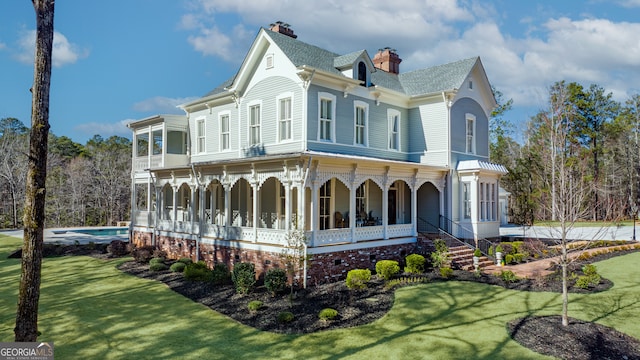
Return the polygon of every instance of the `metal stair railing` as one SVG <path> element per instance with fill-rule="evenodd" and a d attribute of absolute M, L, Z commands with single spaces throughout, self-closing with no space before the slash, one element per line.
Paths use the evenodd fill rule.
<path fill-rule="evenodd" d="M 490 259 L 495 260 L 493 253 L 490 249 L 495 249 L 495 244 L 486 238 L 478 238 L 476 241 L 474 232 L 465 227 L 458 222 L 452 220 L 440 215 L 440 228 L 458 239 L 474 249 L 479 248 L 482 254 Z"/>
<path fill-rule="evenodd" d="M 432 224 L 428 221 L 418 217 L 418 232 L 423 234 L 426 233 L 438 233 L 439 237 L 445 242 L 448 247 L 460 246 L 464 246 L 472 248 L 476 248 L 458 238 L 445 229 L 440 226 Z"/>

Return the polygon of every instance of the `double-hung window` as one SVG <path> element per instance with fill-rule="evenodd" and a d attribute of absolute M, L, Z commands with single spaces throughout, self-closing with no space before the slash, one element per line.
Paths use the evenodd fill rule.
<path fill-rule="evenodd" d="M 205 133 L 205 120 L 206 119 L 202 118 L 196 120 L 196 129 L 197 147 L 196 152 L 199 153 L 203 153 L 206 151 L 205 146 L 206 142 Z"/>
<path fill-rule="evenodd" d="M 256 104 L 249 106 L 249 145 L 252 146 L 259 145 L 261 142 L 260 132 L 261 133 L 260 105 Z"/>
<path fill-rule="evenodd" d="M 368 104 L 364 102 L 360 101 L 354 101 L 354 144 L 358 145 L 367 146 L 368 144 L 368 131 L 367 127 L 368 119 Z"/>
<path fill-rule="evenodd" d="M 389 150 L 400 150 L 400 113 L 395 110 L 389 110 L 388 114 L 389 124 Z"/>
<path fill-rule="evenodd" d="M 230 119 L 230 114 L 221 114 L 220 117 L 220 151 L 230 150 L 230 123 L 229 125 Z"/>
<path fill-rule="evenodd" d="M 463 199 L 463 218 L 466 219 L 471 219 L 471 203 L 472 205 L 471 196 L 471 183 L 467 182 L 462 183 Z"/>
<path fill-rule="evenodd" d="M 335 127 L 334 123 L 335 115 L 335 104 L 336 98 L 334 95 L 327 93 L 319 93 L 319 122 L 318 139 L 324 141 L 329 141 L 333 142 L 335 137 Z"/>
<path fill-rule="evenodd" d="M 292 99 L 290 96 L 285 98 L 280 98 L 278 102 L 279 102 L 279 139 L 281 141 L 292 140 Z"/>
<path fill-rule="evenodd" d="M 471 114 L 466 114 L 466 153 L 475 154 L 475 117 Z"/>

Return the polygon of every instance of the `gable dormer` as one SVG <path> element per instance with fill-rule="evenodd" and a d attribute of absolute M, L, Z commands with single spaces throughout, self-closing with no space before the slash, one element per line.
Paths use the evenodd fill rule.
<path fill-rule="evenodd" d="M 340 56 L 334 58 L 334 66 L 345 76 L 360 81 L 360 85 L 366 87 L 371 86 L 371 73 L 375 71 L 375 67 L 366 50 L 361 50 L 356 52 Z"/>

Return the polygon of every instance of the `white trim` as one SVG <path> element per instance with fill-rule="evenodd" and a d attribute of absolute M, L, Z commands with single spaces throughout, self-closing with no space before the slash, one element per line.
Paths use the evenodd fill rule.
<path fill-rule="evenodd" d="M 389 138 L 387 140 L 387 149 L 394 151 L 401 151 L 401 142 L 400 144 L 401 136 L 401 112 L 395 109 L 387 109 L 388 127 Z M 394 135 L 393 131 L 394 119 L 397 116 L 397 121 L 396 144 L 396 148 L 391 147 L 391 140 Z"/>
<path fill-rule="evenodd" d="M 196 129 L 196 149 L 195 154 L 203 154 L 207 152 L 206 127 L 206 116 L 201 116 L 195 119 Z M 202 125 L 202 129 L 200 127 L 200 122 Z M 201 129 L 203 133 L 199 133 Z M 202 144 L 201 143 L 202 139 Z"/>
<path fill-rule="evenodd" d="M 319 141 L 335 143 L 336 141 L 335 131 L 336 125 L 336 96 L 330 93 L 324 92 L 319 92 L 318 95 L 318 129 L 317 140 Z M 322 105 L 322 100 L 326 100 L 331 102 L 331 118 L 325 119 L 321 119 Z M 322 131 L 322 123 L 328 121 L 329 121 L 331 126 L 330 133 L 331 139 L 324 139 L 321 137 Z"/>
<path fill-rule="evenodd" d="M 465 152 L 469 154 L 476 154 L 476 140 L 477 136 L 476 127 L 476 119 L 475 115 L 466 112 L 465 117 Z M 473 123 L 472 124 L 471 129 L 471 134 L 469 134 L 469 122 Z M 471 135 L 471 144 L 469 144 L 469 138 Z"/>
<path fill-rule="evenodd" d="M 354 131 L 353 144 L 357 146 L 361 146 L 368 147 L 369 111 L 369 107 L 368 103 L 358 100 L 354 100 L 353 105 L 353 115 Z M 364 109 L 364 117 L 362 125 L 357 124 L 358 109 Z M 362 144 L 357 142 L 358 127 L 363 127 L 363 135 Z"/>
<path fill-rule="evenodd" d="M 273 53 L 269 53 L 265 55 L 265 67 L 266 69 L 270 69 L 274 68 L 274 55 Z"/>
<path fill-rule="evenodd" d="M 219 139 L 219 151 L 222 152 L 230 151 L 232 147 L 231 144 L 231 111 L 223 111 L 218 113 L 218 117 Z M 223 116 L 227 116 L 227 120 L 228 122 L 226 135 L 227 133 L 228 147 L 225 149 L 223 146 L 223 141 L 222 136 L 226 133 L 223 133 L 222 120 Z"/>
<path fill-rule="evenodd" d="M 276 105 L 277 133 L 277 143 L 289 142 L 293 141 L 293 119 L 294 97 L 294 92 L 286 92 L 281 94 L 276 97 Z M 289 138 L 285 139 L 282 139 L 281 128 L 281 109 L 280 105 L 281 101 L 286 99 L 290 99 L 289 116 L 288 120 L 289 124 Z"/>
<path fill-rule="evenodd" d="M 246 104 L 247 116 L 247 146 L 250 147 L 257 146 L 263 144 L 263 136 L 262 132 L 263 122 L 263 111 L 262 100 L 255 100 L 250 102 Z M 257 126 L 251 125 L 251 109 L 254 107 L 258 107 L 258 121 Z M 252 127 L 258 127 L 258 141 L 254 143 L 252 136 Z"/>

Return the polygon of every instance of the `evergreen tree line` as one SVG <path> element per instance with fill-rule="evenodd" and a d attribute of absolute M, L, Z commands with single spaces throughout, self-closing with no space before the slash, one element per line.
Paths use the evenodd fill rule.
<path fill-rule="evenodd" d="M 637 217 L 640 198 L 640 94 L 633 95 L 623 103 L 613 100 L 612 94 L 595 84 L 585 87 L 577 83 L 561 81 L 550 87 L 546 106 L 527 121 L 521 142 L 515 141 L 514 126 L 503 117 L 512 106 L 511 100 L 503 102 L 501 93 L 495 91 L 499 105 L 491 119 L 491 140 L 490 149 L 491 161 L 504 165 L 510 172 L 501 179 L 501 186 L 511 194 L 509 208 L 510 221 L 519 224 L 531 225 L 535 221 L 551 220 L 562 221 L 558 217 L 572 208 L 572 221 L 617 221 Z"/>
<path fill-rule="evenodd" d="M 131 141 L 122 137 L 114 136 L 104 139 L 97 134 L 84 145 L 74 142 L 66 136 L 59 136 L 49 133 L 48 145 L 47 173 L 46 188 L 46 227 L 93 226 L 115 225 L 116 221 L 127 221 L 130 216 L 131 157 Z M 23 224 L 23 213 L 27 167 L 29 129 L 20 120 L 13 118 L 0 119 L 0 228 L 21 228 Z"/>

